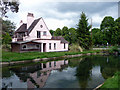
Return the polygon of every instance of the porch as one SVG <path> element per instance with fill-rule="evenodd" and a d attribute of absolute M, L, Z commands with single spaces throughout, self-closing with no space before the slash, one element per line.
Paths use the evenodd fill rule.
<path fill-rule="evenodd" d="M 35 43 L 31 42 L 33 43 L 28 42 L 30 43 L 25 43 L 20 45 L 21 50 L 19 51 L 22 52 L 34 51 L 45 52 L 46 52 L 46 43 L 37 43 L 33 42 Z"/>

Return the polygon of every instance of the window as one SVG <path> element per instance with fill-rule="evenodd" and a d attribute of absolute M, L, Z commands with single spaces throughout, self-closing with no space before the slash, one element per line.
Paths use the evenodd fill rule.
<path fill-rule="evenodd" d="M 45 37 L 47 33 L 46 32 L 45 30 L 43 33 L 43 34 Z"/>
<path fill-rule="evenodd" d="M 56 65 L 56 61 L 54 61 L 54 68 Z"/>
<path fill-rule="evenodd" d="M 37 31 L 37 38 L 40 38 L 41 34 L 40 31 Z"/>
<path fill-rule="evenodd" d="M 64 42 L 64 44 L 64 50 L 66 47 Z"/>
<path fill-rule="evenodd" d="M 43 64 L 43 68 L 46 68 L 46 64 Z"/>
<path fill-rule="evenodd" d="M 49 62 L 49 67 L 51 67 L 51 62 Z"/>
<path fill-rule="evenodd" d="M 43 26 L 44 25 L 40 25 L 41 29 Z"/>
<path fill-rule="evenodd" d="M 25 43 L 23 46 L 22 44 L 22 49 L 26 49 L 27 47 L 27 45 Z"/>
<path fill-rule="evenodd" d="M 49 43 L 49 48 L 51 51 L 51 43 Z"/>
<path fill-rule="evenodd" d="M 56 43 L 54 43 L 54 49 L 56 49 Z"/>
<path fill-rule="evenodd" d="M 36 46 L 37 50 L 39 47 L 38 43 Z"/>

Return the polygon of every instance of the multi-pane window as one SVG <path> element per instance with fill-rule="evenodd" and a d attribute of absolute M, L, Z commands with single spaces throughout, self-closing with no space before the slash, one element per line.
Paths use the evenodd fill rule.
<path fill-rule="evenodd" d="M 41 35 L 40 31 L 37 31 L 37 38 L 40 38 L 41 36 Z"/>
<path fill-rule="evenodd" d="M 46 36 L 47 35 L 46 31 L 43 31 L 43 35 Z"/>
<path fill-rule="evenodd" d="M 49 49 L 51 49 L 51 43 L 49 43 Z"/>
<path fill-rule="evenodd" d="M 65 42 L 64 44 L 64 50 L 66 47 Z"/>
<path fill-rule="evenodd" d="M 54 49 L 56 49 L 56 43 L 54 43 Z"/>

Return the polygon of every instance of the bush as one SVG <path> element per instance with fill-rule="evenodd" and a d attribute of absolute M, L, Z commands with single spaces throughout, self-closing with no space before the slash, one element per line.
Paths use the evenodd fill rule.
<path fill-rule="evenodd" d="M 107 51 L 112 54 L 112 53 L 117 52 L 118 52 L 118 47 L 116 46 L 112 46 L 110 50 Z"/>
<path fill-rule="evenodd" d="M 113 46 L 112 49 L 112 50 L 116 52 L 117 50 L 118 52 L 118 47 L 117 46 Z"/>
<path fill-rule="evenodd" d="M 77 44 L 71 44 L 73 45 L 69 46 L 70 51 L 73 52 L 83 52 L 83 49 Z"/>

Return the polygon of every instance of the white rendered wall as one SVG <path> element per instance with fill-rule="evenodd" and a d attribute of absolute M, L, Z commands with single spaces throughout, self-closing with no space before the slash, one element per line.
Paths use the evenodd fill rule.
<path fill-rule="evenodd" d="M 46 43 L 46 52 L 54 52 L 54 51 L 68 51 L 68 43 L 65 44 L 66 45 L 66 48 L 64 49 L 64 43 L 61 43 L 61 41 L 60 40 L 36 40 L 35 42 L 41 42 L 41 43 Z M 51 49 L 49 49 L 49 43 L 51 43 Z M 54 49 L 54 43 L 56 43 L 56 49 Z M 42 45 L 44 45 L 42 44 Z M 42 47 L 43 47 L 43 46 Z"/>
<path fill-rule="evenodd" d="M 29 37 L 26 38 L 26 40 L 40 39 L 51 39 L 52 36 L 51 35 L 47 27 L 42 18 L 41 18 L 37 24 L 31 32 L 30 31 Z M 37 31 L 41 31 L 41 38 L 37 38 Z M 43 34 L 44 31 L 46 31 L 47 35 L 45 37 Z M 44 26 L 41 28 L 40 25 Z"/>

